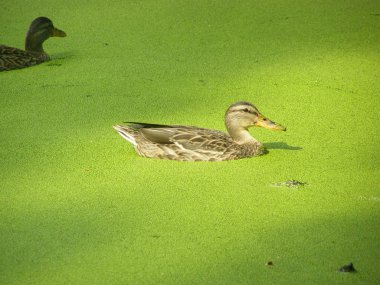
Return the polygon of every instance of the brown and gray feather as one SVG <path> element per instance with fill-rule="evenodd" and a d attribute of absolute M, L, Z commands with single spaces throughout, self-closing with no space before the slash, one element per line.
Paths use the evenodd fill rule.
<path fill-rule="evenodd" d="M 3 45 L 0 45 L 0 71 L 5 71 L 9 70 L 22 68 L 31 66 L 39 64 L 45 61 L 49 60 L 49 56 L 45 53 L 38 53 L 26 51 L 19 49 Z"/>

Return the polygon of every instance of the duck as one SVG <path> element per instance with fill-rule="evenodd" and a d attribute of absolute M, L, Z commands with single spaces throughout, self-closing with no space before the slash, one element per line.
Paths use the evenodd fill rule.
<path fill-rule="evenodd" d="M 46 17 L 39 17 L 33 20 L 26 35 L 25 44 L 25 50 L 20 49 L 4 45 L 0 45 L 0 71 L 5 71 L 33 66 L 49 60 L 49 55 L 44 50 L 42 44 L 50 37 L 66 37 L 66 33 L 58 28 L 55 28 L 51 20 Z"/>
<path fill-rule="evenodd" d="M 280 131 L 286 131 L 285 127 L 263 116 L 253 104 L 245 101 L 239 101 L 229 106 L 224 116 L 225 124 L 228 134 L 222 131 L 203 128 L 193 126 L 171 125 L 165 125 L 134 122 L 123 122 L 128 125 L 116 125 L 112 127 L 126 140 L 133 145 L 136 152 L 142 157 L 183 161 L 218 161 L 233 160 L 258 156 L 268 153 L 263 144 L 256 139 L 249 133 L 248 129 L 255 126 Z"/>

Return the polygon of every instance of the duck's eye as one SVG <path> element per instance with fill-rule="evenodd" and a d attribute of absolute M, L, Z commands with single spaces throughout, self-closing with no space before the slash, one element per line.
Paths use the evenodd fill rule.
<path fill-rule="evenodd" d="M 252 115 L 257 116 L 258 116 L 258 113 L 250 109 L 246 108 L 239 110 L 246 113 L 254 114 Z"/>

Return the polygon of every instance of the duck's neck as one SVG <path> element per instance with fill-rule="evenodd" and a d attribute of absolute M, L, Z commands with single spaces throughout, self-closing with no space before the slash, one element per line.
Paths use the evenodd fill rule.
<path fill-rule="evenodd" d="M 25 41 L 25 50 L 30 52 L 43 53 L 44 53 L 44 51 L 42 45 L 43 43 L 46 39 L 39 36 L 35 34 L 28 34 Z"/>
<path fill-rule="evenodd" d="M 233 140 L 238 144 L 261 144 L 260 142 L 253 137 L 251 135 L 248 130 L 238 125 L 230 124 L 227 123 L 226 126 L 228 132 Z"/>

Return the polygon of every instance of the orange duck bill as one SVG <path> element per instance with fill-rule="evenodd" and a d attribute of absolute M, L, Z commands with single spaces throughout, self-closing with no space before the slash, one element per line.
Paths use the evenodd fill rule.
<path fill-rule="evenodd" d="M 63 31 L 54 27 L 52 34 L 53 37 L 66 37 L 66 33 Z"/>
<path fill-rule="evenodd" d="M 258 116 L 258 120 L 255 125 L 258 126 L 269 129 L 274 130 L 282 131 L 286 131 L 286 127 L 283 126 L 274 122 L 260 114 Z"/>

